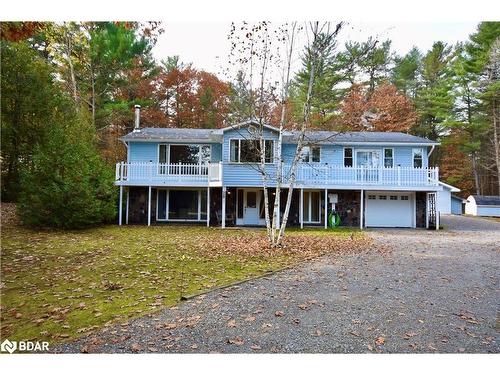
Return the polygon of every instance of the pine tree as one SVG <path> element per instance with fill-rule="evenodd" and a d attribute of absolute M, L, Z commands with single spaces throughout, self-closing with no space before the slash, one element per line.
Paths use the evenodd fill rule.
<path fill-rule="evenodd" d="M 442 42 L 436 42 L 422 59 L 422 80 L 416 100 L 420 117 L 420 121 L 414 131 L 417 135 L 423 136 L 435 140 L 444 134 L 447 128 L 447 120 L 450 120 L 453 107 L 454 99 L 452 92 L 452 84 L 451 73 L 449 64 L 453 56 L 451 47 Z"/>
<path fill-rule="evenodd" d="M 420 73 L 422 56 L 418 48 L 414 47 L 407 54 L 402 57 L 396 57 L 394 61 L 395 65 L 392 70 L 392 75 L 391 79 L 393 84 L 406 95 L 415 99 L 417 95 L 418 85 L 420 77 Z"/>
<path fill-rule="evenodd" d="M 21 176 L 21 189 L 17 206 L 19 215 L 24 224 L 37 227 L 82 228 L 112 220 L 116 215 L 116 191 L 113 185 L 113 174 L 111 168 L 103 162 L 96 148 L 95 141 L 95 130 L 90 121 L 81 113 L 77 115 L 63 114 L 59 115 L 50 123 L 46 141 L 39 145 L 34 152 L 32 166 L 23 170 Z M 71 106 L 71 102 L 67 101 L 67 106 Z"/>

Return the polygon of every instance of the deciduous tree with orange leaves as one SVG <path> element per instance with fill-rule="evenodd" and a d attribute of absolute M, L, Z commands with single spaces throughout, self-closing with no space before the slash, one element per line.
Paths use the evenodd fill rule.
<path fill-rule="evenodd" d="M 416 123 L 419 118 L 412 100 L 397 90 L 396 86 L 389 84 L 382 84 L 376 88 L 372 95 L 368 97 L 366 88 L 361 85 L 353 85 L 349 93 L 341 106 L 341 122 L 342 126 L 349 130 L 362 131 L 399 131 L 408 132 Z"/>

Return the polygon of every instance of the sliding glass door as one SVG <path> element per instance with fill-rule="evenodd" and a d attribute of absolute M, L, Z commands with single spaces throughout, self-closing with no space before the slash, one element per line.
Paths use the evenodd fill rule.
<path fill-rule="evenodd" d="M 207 217 L 207 193 L 206 189 L 195 190 L 179 189 L 159 189 L 157 197 L 157 221 L 204 221 Z"/>
<path fill-rule="evenodd" d="M 320 191 L 304 191 L 303 196 L 304 200 L 303 201 L 303 221 L 306 223 L 320 223 L 321 200 Z"/>

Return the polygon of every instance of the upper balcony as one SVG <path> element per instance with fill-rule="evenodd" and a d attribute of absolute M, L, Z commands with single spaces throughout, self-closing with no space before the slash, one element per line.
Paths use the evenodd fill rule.
<path fill-rule="evenodd" d="M 173 164 L 149 163 L 123 163 L 116 163 L 116 185 L 157 186 L 220 186 L 224 185 L 238 187 L 262 186 L 261 174 L 258 168 L 258 164 L 228 163 L 185 164 L 181 163 Z M 438 168 L 422 168 L 400 167 L 391 168 L 379 167 L 347 167 L 317 163 L 300 163 L 296 170 L 296 187 L 309 188 L 383 189 L 400 190 L 407 190 L 414 189 L 418 190 L 433 189 L 438 188 L 439 174 Z M 288 184 L 291 166 L 286 163 L 283 167 L 283 177 L 284 187 Z M 266 166 L 270 176 L 275 176 L 276 165 L 270 164 Z M 270 178 L 267 185 L 273 187 L 275 183 L 274 179 Z"/>
<path fill-rule="evenodd" d="M 396 190 L 423 189 L 437 187 L 439 179 L 439 168 L 423 168 L 401 167 L 390 168 L 382 167 L 366 167 L 362 166 L 354 167 L 347 167 L 324 164 L 307 164 L 303 163 L 298 165 L 296 172 L 296 182 L 297 186 L 344 187 L 356 187 L 372 189 L 379 188 Z M 290 175 L 290 166 L 285 166 L 284 173 Z"/>
<path fill-rule="evenodd" d="M 151 185 L 158 186 L 221 186 L 222 182 L 222 163 L 193 164 L 181 163 L 172 164 L 160 163 L 128 163 L 122 162 L 116 164 L 116 185 L 126 185 L 147 186 Z"/>

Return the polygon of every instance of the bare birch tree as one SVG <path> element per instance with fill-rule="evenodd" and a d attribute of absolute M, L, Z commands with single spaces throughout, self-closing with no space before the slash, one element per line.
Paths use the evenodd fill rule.
<path fill-rule="evenodd" d="M 234 24 L 230 35 L 233 39 L 231 52 L 240 54 L 237 60 L 241 64 L 248 64 L 250 72 L 250 85 L 251 97 L 255 96 L 252 89 L 253 73 L 258 64 L 259 78 L 259 87 L 256 98 L 252 102 L 254 115 L 260 127 L 253 139 L 258 142 L 257 152 L 260 162 L 257 166 L 249 165 L 260 173 L 262 182 L 266 226 L 269 242 L 272 247 L 281 246 L 285 234 L 296 178 L 297 167 L 302 158 L 306 132 L 310 125 L 311 105 L 314 94 L 313 90 L 317 67 L 325 57 L 325 52 L 334 44 L 344 23 L 333 25 L 328 22 L 321 23 L 317 21 L 300 26 L 296 23 L 282 25 L 276 29 L 271 30 L 268 22 L 263 22 L 250 27 L 245 22 L 239 31 L 243 31 L 244 37 L 239 36 Z M 292 68 L 295 57 L 295 42 L 300 31 L 305 31 L 307 38 L 307 45 L 310 71 L 307 85 L 308 89 L 299 124 L 297 139 L 297 146 L 289 170 L 284 172 L 281 152 L 283 141 L 283 136 L 286 130 L 287 104 L 289 98 Z M 280 119 L 278 129 L 278 140 L 275 147 L 274 162 L 276 166 L 275 172 L 266 166 L 265 134 L 267 95 L 273 95 L 278 85 L 280 88 L 279 103 L 281 107 Z M 288 191 L 284 212 L 281 221 L 279 206 L 282 190 L 285 183 Z M 272 213 L 269 209 L 269 198 L 268 189 L 272 181 L 275 186 L 275 195 Z M 282 77 L 280 81 L 272 80 L 273 74 L 278 74 Z"/>

